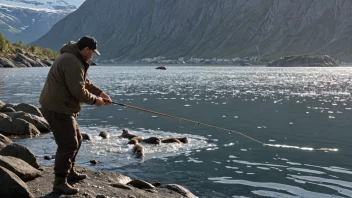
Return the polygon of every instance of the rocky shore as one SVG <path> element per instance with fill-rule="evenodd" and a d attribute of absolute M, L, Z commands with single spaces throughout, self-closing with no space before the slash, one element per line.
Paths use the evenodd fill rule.
<path fill-rule="evenodd" d="M 284 56 L 272 61 L 267 64 L 267 66 L 272 67 L 337 67 L 338 65 L 337 61 L 327 55 L 295 55 L 291 56 Z"/>
<path fill-rule="evenodd" d="M 197 197 L 185 188 L 176 184 L 165 184 L 160 181 L 145 181 L 111 172 L 103 172 L 91 170 L 83 167 L 77 167 L 77 171 L 88 175 L 88 179 L 75 183 L 69 183 L 81 189 L 78 194 L 70 196 L 56 194 L 52 192 L 54 178 L 53 167 L 42 167 L 38 161 L 37 157 L 26 147 L 15 143 L 6 136 L 13 137 L 35 137 L 43 133 L 50 132 L 50 127 L 42 116 L 40 109 L 30 104 L 23 104 L 14 105 L 0 101 L 0 193 L 0 197 L 59 197 L 94 197 L 98 198 L 109 197 L 137 198 L 162 197 L 174 198 L 179 197 Z"/>
<path fill-rule="evenodd" d="M 0 58 L 0 69 L 1 67 L 6 68 L 11 68 L 30 67 L 48 67 L 52 65 L 53 61 L 54 60 L 45 59 L 41 59 L 34 55 L 28 52 L 25 52 L 19 49 L 18 48 L 17 55 L 13 56 L 10 56 L 8 55 Z"/>

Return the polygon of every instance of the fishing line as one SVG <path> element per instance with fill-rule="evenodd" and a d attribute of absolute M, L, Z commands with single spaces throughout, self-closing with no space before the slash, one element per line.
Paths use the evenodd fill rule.
<path fill-rule="evenodd" d="M 107 104 L 110 103 L 133 109 L 150 113 L 166 117 L 177 119 L 183 121 L 197 124 L 199 127 L 200 125 L 204 126 L 221 130 L 229 132 L 229 134 L 234 133 L 245 137 L 264 146 L 267 146 L 281 148 L 291 148 L 303 150 L 314 150 L 329 151 L 333 151 L 335 152 L 339 150 L 336 148 L 324 148 L 316 149 L 308 147 L 302 147 L 285 145 L 275 144 L 268 144 L 258 140 L 240 132 L 224 128 L 211 125 L 204 123 L 191 120 L 179 117 L 166 114 L 138 107 L 120 103 L 115 102 L 111 101 L 105 101 Z"/>

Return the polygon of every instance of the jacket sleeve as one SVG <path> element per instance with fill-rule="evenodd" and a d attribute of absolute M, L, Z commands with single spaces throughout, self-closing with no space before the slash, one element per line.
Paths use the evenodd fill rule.
<path fill-rule="evenodd" d="M 88 104 L 94 104 L 97 98 L 98 97 L 94 95 L 87 90 L 85 86 L 84 73 L 83 65 L 82 67 L 74 61 L 65 63 L 65 80 L 68 87 L 72 95 L 79 101 Z"/>
<path fill-rule="evenodd" d="M 91 93 L 97 96 L 100 96 L 100 93 L 103 91 L 100 89 L 96 86 L 88 79 L 86 79 L 85 86 L 86 89 Z"/>

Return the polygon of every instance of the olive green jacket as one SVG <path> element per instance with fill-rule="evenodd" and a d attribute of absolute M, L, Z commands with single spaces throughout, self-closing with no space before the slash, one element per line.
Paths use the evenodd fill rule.
<path fill-rule="evenodd" d="M 41 93 L 39 101 L 42 107 L 52 111 L 76 116 L 82 108 L 82 103 L 91 104 L 95 104 L 96 99 L 102 91 L 87 79 L 87 71 L 90 65 L 83 59 L 75 42 L 71 41 L 63 46 L 60 51 L 60 55 L 54 62 L 49 71 L 45 84 Z"/>

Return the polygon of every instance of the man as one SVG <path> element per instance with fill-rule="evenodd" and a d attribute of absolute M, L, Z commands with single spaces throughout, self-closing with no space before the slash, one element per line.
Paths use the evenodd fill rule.
<path fill-rule="evenodd" d="M 111 104 L 111 98 L 97 87 L 93 83 L 87 79 L 87 71 L 89 67 L 88 61 L 92 59 L 94 53 L 101 55 L 97 49 L 97 42 L 93 37 L 85 36 L 80 39 L 77 43 L 72 41 L 66 44 L 61 48 L 59 57 L 54 62 L 50 69 L 43 89 L 40 96 L 40 102 L 44 116 L 50 124 L 58 148 L 56 153 L 54 170 L 55 176 L 53 191 L 68 195 L 77 193 L 79 189 L 73 187 L 66 182 L 68 181 L 86 179 L 86 175 L 80 174 L 75 171 L 75 166 L 76 156 L 81 145 L 82 139 L 77 123 L 76 118 L 82 107 L 82 103 L 93 105 L 99 107 L 105 104 Z"/>

